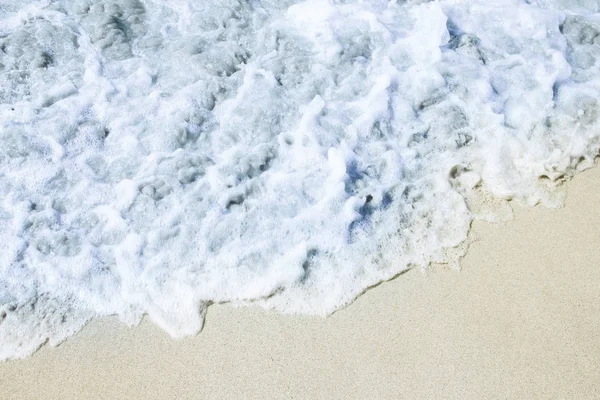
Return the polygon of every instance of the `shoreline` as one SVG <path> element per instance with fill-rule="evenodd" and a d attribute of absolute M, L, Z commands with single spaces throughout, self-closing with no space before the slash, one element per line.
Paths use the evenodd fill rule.
<path fill-rule="evenodd" d="M 56 349 L 46 345 L 30 358 L 0 363 L 0 381 L 3 395 L 11 399 L 48 398 L 224 398 L 572 398 L 600 398 L 600 228 L 600 167 L 579 173 L 567 184 L 567 198 L 563 209 L 523 208 L 514 205 L 514 220 L 504 223 L 473 222 L 471 230 L 477 238 L 461 261 L 461 271 L 437 265 L 423 272 L 412 270 L 365 292 L 350 305 L 325 318 L 288 316 L 253 308 L 236 308 L 225 305 L 212 305 L 208 310 L 203 331 L 197 336 L 176 341 L 145 319 L 139 327 L 129 328 L 114 318 L 95 320 Z"/>

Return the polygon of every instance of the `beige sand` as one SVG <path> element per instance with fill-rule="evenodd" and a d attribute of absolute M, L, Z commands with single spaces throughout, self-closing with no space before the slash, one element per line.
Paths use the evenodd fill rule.
<path fill-rule="evenodd" d="M 58 348 L 46 347 L 28 360 L 0 364 L 0 398 L 5 399 L 180 399 L 303 398 L 326 399 L 447 399 L 600 399 L 600 167 L 578 176 L 570 185 L 566 208 L 555 211 L 541 208 L 516 210 L 516 220 L 505 225 L 475 224 L 474 229 L 481 239 L 471 247 L 460 272 L 438 266 L 426 273 L 413 271 L 371 290 L 346 309 L 326 319 L 288 317 L 256 310 L 214 306 L 209 310 L 205 329 L 199 336 L 176 342 L 148 322 L 131 330 L 112 319 L 93 322 L 84 331 Z"/>

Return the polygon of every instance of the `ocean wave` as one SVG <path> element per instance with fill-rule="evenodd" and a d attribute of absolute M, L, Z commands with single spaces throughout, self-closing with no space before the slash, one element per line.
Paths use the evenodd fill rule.
<path fill-rule="evenodd" d="M 25 357 L 44 343 L 58 344 L 96 316 L 117 315 L 127 324 L 136 324 L 145 315 L 175 337 L 197 333 L 202 327 L 204 312 L 211 303 L 256 304 L 284 312 L 326 315 L 347 304 L 367 288 L 411 268 L 434 262 L 456 262 L 461 251 L 447 251 L 464 243 L 473 218 L 496 220 L 507 216 L 506 200 L 516 199 L 528 204 L 561 205 L 556 183 L 592 165 L 599 149 L 600 49 L 600 4 L 594 0 L 442 0 L 438 1 L 330 0 L 170 0 L 3 0 L 0 11 L 0 359 Z"/>

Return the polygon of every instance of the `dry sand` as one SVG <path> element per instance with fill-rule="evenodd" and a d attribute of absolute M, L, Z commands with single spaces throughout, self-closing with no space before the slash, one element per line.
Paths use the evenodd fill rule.
<path fill-rule="evenodd" d="M 278 398 L 313 399 L 488 399 L 600 399 L 600 167 L 577 176 L 570 184 L 566 207 L 558 210 L 539 208 L 516 210 L 516 219 L 504 225 L 474 224 L 474 231 L 481 239 L 471 246 L 459 272 L 439 266 L 427 272 L 411 271 L 370 291 L 347 308 L 326 319 L 283 316 L 259 310 L 214 306 L 209 310 L 204 331 L 197 337 L 175 342 L 148 321 L 131 330 L 112 319 L 92 322 L 78 335 L 57 348 L 46 347 L 29 359 L 0 364 L 0 398 L 5 399 L 207 399 Z"/>

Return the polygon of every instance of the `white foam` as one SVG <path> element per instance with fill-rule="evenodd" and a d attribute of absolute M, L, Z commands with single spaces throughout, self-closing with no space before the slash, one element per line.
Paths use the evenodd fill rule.
<path fill-rule="evenodd" d="M 581 0 L 303 1 L 179 0 L 175 1 L 135 0 L 3 0 L 0 13 L 0 360 L 27 356 L 48 339 L 55 344 L 78 331 L 90 318 L 114 314 L 133 325 L 145 314 L 175 337 L 199 332 L 206 307 L 213 302 L 252 303 L 286 312 L 326 315 L 353 300 L 364 289 L 410 268 L 448 259 L 445 249 L 463 243 L 472 219 L 506 217 L 506 209 L 474 210 L 475 205 L 514 198 L 533 204 L 558 205 L 554 195 L 538 178 L 554 181 L 591 165 L 599 146 L 600 16 L 597 2 Z"/>

